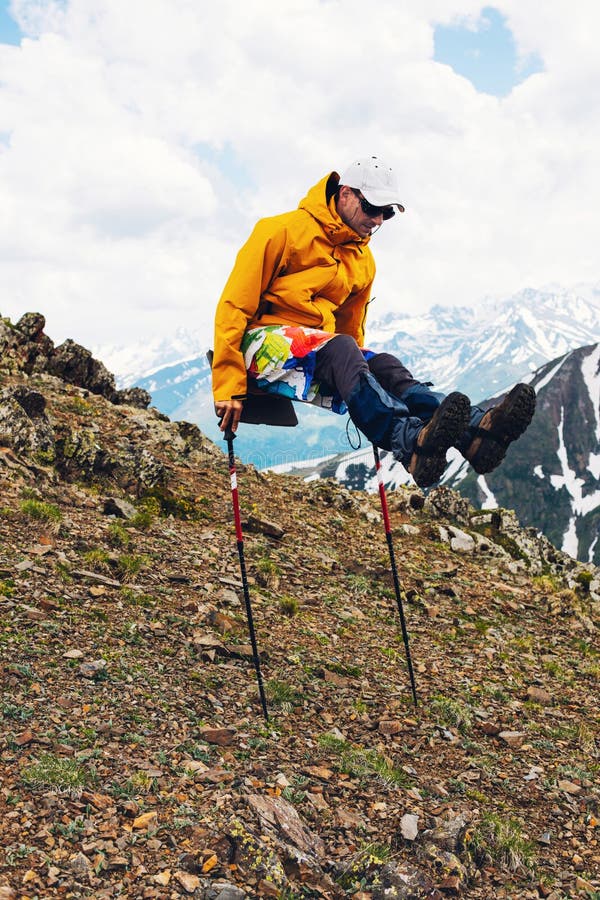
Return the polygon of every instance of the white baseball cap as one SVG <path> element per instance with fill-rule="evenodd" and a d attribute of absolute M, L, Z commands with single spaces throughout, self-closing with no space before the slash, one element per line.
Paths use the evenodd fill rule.
<path fill-rule="evenodd" d="M 395 205 L 400 212 L 405 212 L 404 206 L 399 200 L 399 193 L 396 178 L 393 170 L 380 159 L 374 156 L 355 160 L 340 176 L 339 184 L 360 190 L 367 201 L 374 206 L 381 207 Z"/>

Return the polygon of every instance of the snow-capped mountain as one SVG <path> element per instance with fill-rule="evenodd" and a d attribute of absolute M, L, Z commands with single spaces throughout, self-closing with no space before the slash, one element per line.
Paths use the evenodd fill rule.
<path fill-rule="evenodd" d="M 158 337 L 153 340 L 133 345 L 124 346 L 112 345 L 92 346 L 92 353 L 97 359 L 101 359 L 104 364 L 115 375 L 119 388 L 132 386 L 167 368 L 171 369 L 180 365 L 185 366 L 188 361 L 192 362 L 206 353 L 207 346 L 205 333 L 198 330 L 190 330 L 180 327 L 167 337 Z"/>
<path fill-rule="evenodd" d="M 452 389 L 461 390 L 476 400 L 495 395 L 530 371 L 576 347 L 595 341 L 600 334 L 600 308 L 572 291 L 543 292 L 527 289 L 503 303 L 489 302 L 476 309 L 434 307 L 424 317 L 397 319 L 388 318 L 370 333 L 369 340 L 375 349 L 386 348 L 397 355 L 423 380 L 433 381 L 437 389 L 447 392 Z"/>
<path fill-rule="evenodd" d="M 502 466 L 486 476 L 478 476 L 456 450 L 451 450 L 443 483 L 463 494 L 478 508 L 514 508 L 522 525 L 531 526 L 542 532 L 559 548 L 580 560 L 600 564 L 600 343 L 570 352 L 540 368 L 526 379 L 537 391 L 537 407 L 533 423 L 521 439 L 510 447 Z M 352 454 L 330 458 L 315 466 L 306 466 L 291 470 L 307 479 L 333 477 L 353 489 L 378 490 L 372 450 L 368 447 Z M 412 481 L 402 464 L 395 461 L 390 453 L 382 453 L 382 473 L 389 489 Z M 485 407 L 495 401 L 485 401 Z"/>
<path fill-rule="evenodd" d="M 421 315 L 386 316 L 370 325 L 367 334 L 368 345 L 377 351 L 385 349 L 399 356 L 420 380 L 433 382 L 437 390 L 459 389 L 475 400 L 496 395 L 518 380 L 523 380 L 545 362 L 578 347 L 597 342 L 600 332 L 600 292 L 592 286 L 577 292 L 560 289 L 543 291 L 525 290 L 503 301 L 487 300 L 476 309 L 438 306 Z M 205 355 L 208 347 L 205 335 L 180 329 L 171 340 L 162 339 L 155 344 L 124 351 L 104 347 L 94 351 L 117 376 L 120 386 L 138 385 L 151 392 L 154 405 L 173 418 L 194 421 L 212 440 L 220 440 L 210 393 L 210 374 Z M 350 450 L 346 433 L 347 419 L 300 403 L 296 406 L 301 425 L 291 437 L 288 429 L 255 426 L 239 429 L 235 452 L 244 461 L 263 467 L 284 463 L 291 464 Z"/>

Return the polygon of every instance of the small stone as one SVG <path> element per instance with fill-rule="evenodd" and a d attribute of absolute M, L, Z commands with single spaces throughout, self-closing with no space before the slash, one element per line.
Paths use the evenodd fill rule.
<path fill-rule="evenodd" d="M 79 668 L 79 672 L 83 677 L 93 679 L 105 670 L 106 666 L 106 661 L 103 659 L 83 663 Z"/>
<path fill-rule="evenodd" d="M 179 870 L 174 873 L 174 877 L 185 891 L 190 894 L 193 894 L 200 885 L 200 879 L 195 875 Z"/>
<path fill-rule="evenodd" d="M 515 749 L 521 747 L 527 735 L 523 732 L 511 731 L 501 731 L 498 736 L 505 743 L 509 746 Z"/>
<path fill-rule="evenodd" d="M 244 900 L 246 893 L 240 888 L 228 882 L 220 882 L 212 885 L 214 893 L 214 900 Z"/>
<path fill-rule="evenodd" d="M 567 780 L 562 780 L 558 782 L 558 788 L 566 793 L 571 795 L 575 795 L 580 793 L 582 789 L 581 785 L 579 785 Z"/>
<path fill-rule="evenodd" d="M 232 743 L 237 733 L 235 728 L 229 727 L 218 727 L 206 726 L 200 729 L 200 735 L 202 739 L 211 744 L 215 744 L 219 746 L 227 746 Z"/>
<path fill-rule="evenodd" d="M 170 883 L 171 877 L 171 871 L 168 869 L 166 869 L 161 872 L 153 876 L 152 880 L 156 883 L 162 886 L 166 886 Z"/>
<path fill-rule="evenodd" d="M 259 897 L 274 898 L 281 898 L 281 890 L 275 883 L 266 879 L 261 879 L 258 884 Z"/>
<path fill-rule="evenodd" d="M 414 841 L 418 834 L 418 821 L 419 817 L 417 815 L 409 814 L 402 815 L 400 822 L 400 829 L 403 839 L 410 841 Z"/>
<path fill-rule="evenodd" d="M 541 705 L 551 705 L 553 701 L 551 694 L 542 688 L 531 686 L 527 689 L 527 698 L 531 701 L 538 703 Z"/>
<path fill-rule="evenodd" d="M 278 539 L 282 539 L 285 533 L 283 528 L 272 522 L 264 520 L 249 514 L 247 522 L 247 530 L 264 534 L 267 536 Z"/>
<path fill-rule="evenodd" d="M 461 880 L 459 876 L 455 875 L 449 875 L 437 884 L 438 889 L 447 894 L 454 896 L 458 896 L 461 892 Z"/>
<path fill-rule="evenodd" d="M 502 730 L 501 726 L 490 722 L 483 722 L 480 727 L 485 734 L 489 736 L 495 736 L 499 735 Z"/>
<path fill-rule="evenodd" d="M 103 509 L 104 514 L 116 516 L 121 518 L 130 519 L 134 518 L 136 516 L 137 512 L 136 508 L 129 502 L 121 498 L 110 497 L 106 499 Z"/>
<path fill-rule="evenodd" d="M 218 863 L 218 858 L 216 854 L 212 854 L 203 862 L 202 867 L 202 873 L 205 874 L 211 871 Z"/>
<path fill-rule="evenodd" d="M 73 648 L 67 651 L 63 654 L 63 658 L 68 659 L 79 659 L 83 657 L 84 653 L 82 650 Z"/>
<path fill-rule="evenodd" d="M 138 829 L 143 829 L 147 828 L 157 819 L 157 815 L 156 811 L 150 811 L 134 819 L 133 828 Z"/>
<path fill-rule="evenodd" d="M 79 875 L 87 875 L 91 870 L 91 865 L 90 860 L 82 853 L 80 852 L 69 860 L 69 867 L 74 874 Z"/>
<path fill-rule="evenodd" d="M 379 723 L 378 728 L 379 732 L 384 735 L 391 736 L 395 735 L 401 732 L 403 728 L 402 722 L 398 720 L 382 719 Z"/>

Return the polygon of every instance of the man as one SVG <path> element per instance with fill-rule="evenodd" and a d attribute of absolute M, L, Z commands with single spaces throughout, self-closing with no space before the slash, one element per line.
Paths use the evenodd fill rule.
<path fill-rule="evenodd" d="M 500 404 L 487 412 L 472 406 L 466 396 L 456 391 L 445 397 L 415 379 L 396 357 L 364 349 L 364 325 L 376 266 L 369 245 L 372 233 L 398 212 L 404 212 L 393 171 L 377 157 L 358 159 L 340 176 L 333 171 L 312 188 L 294 211 L 260 220 L 240 252 L 216 310 L 213 370 L 213 394 L 222 429 L 236 430 L 248 388 L 248 379 L 260 389 L 323 405 L 342 413 L 347 409 L 355 425 L 378 447 L 392 451 L 422 488 L 438 482 L 444 471 L 448 449 L 455 445 L 479 474 L 489 472 L 503 460 L 508 445 L 522 434 L 531 421 L 535 407 L 535 393 L 529 385 L 517 384 Z"/>

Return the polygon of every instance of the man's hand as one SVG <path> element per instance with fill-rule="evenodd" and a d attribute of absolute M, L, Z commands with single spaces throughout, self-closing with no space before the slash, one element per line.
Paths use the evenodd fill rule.
<path fill-rule="evenodd" d="M 234 399 L 226 401 L 222 401 L 215 403 L 215 409 L 217 416 L 221 418 L 220 427 L 220 431 L 225 431 L 229 428 L 234 432 L 236 431 L 243 407 L 243 401 Z"/>

